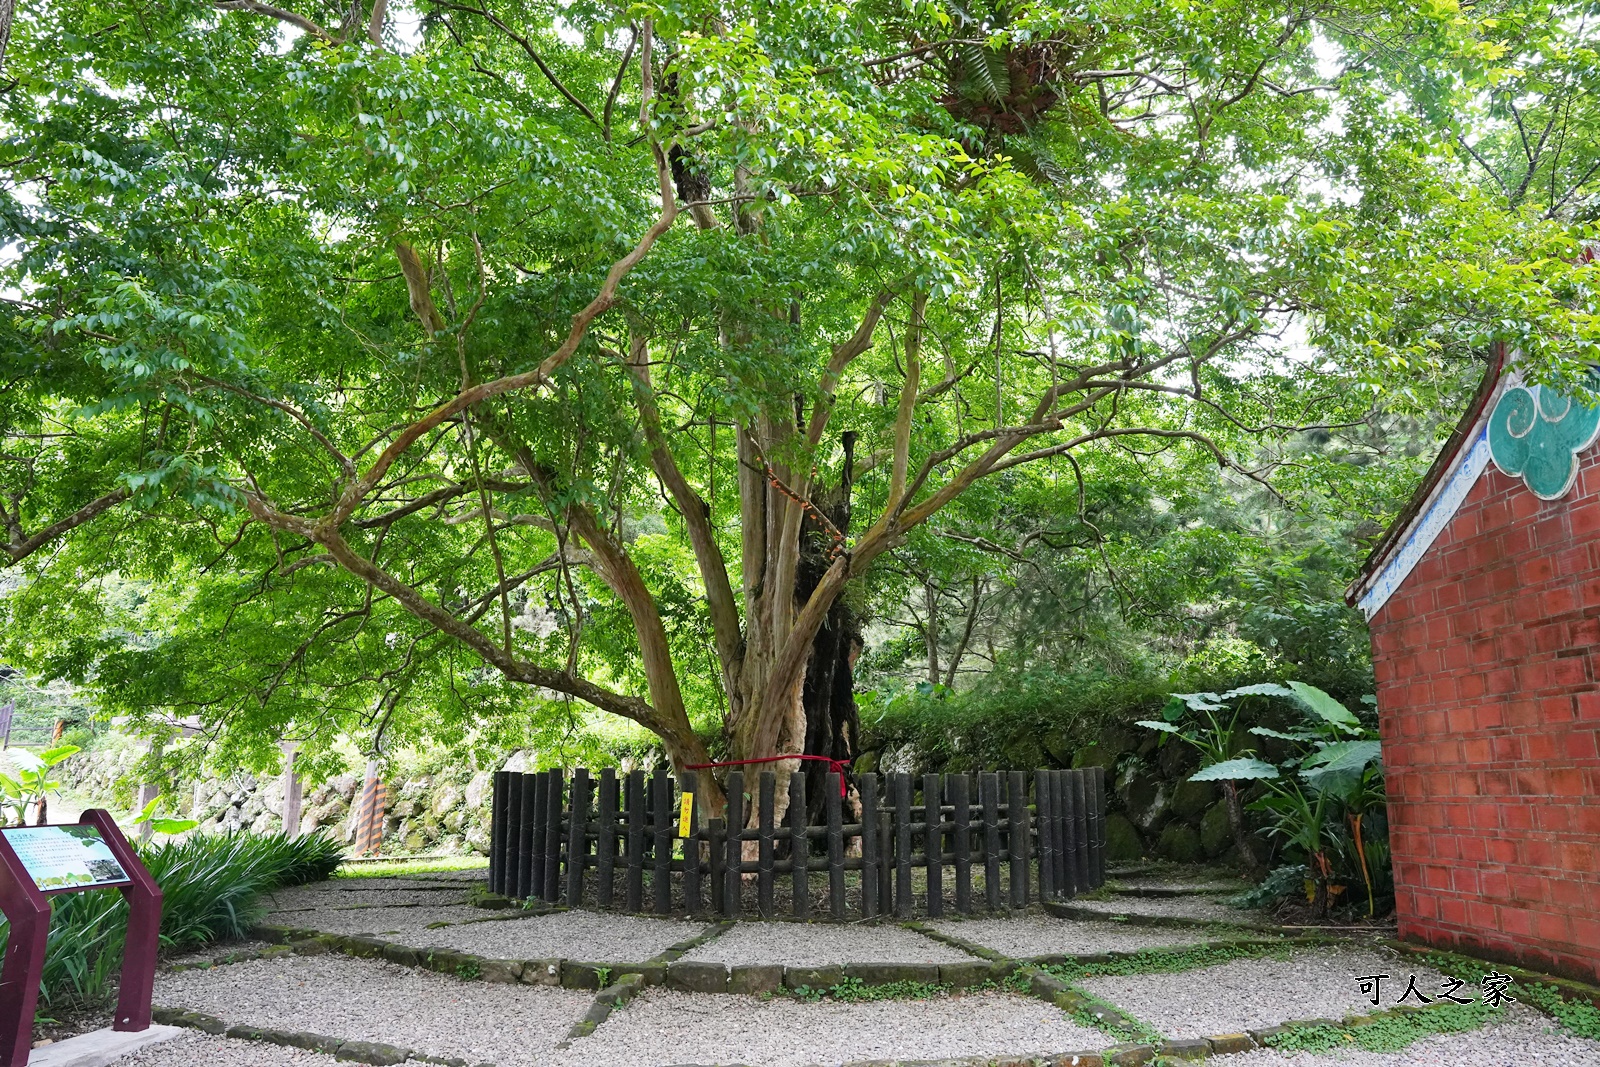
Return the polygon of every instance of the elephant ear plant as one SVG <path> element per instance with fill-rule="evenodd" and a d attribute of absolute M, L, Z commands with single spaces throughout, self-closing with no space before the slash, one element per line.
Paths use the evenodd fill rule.
<path fill-rule="evenodd" d="M 1256 726 L 1249 732 L 1292 742 L 1299 750 L 1282 764 L 1283 772 L 1264 776 L 1270 793 L 1250 806 L 1272 818 L 1267 832 L 1285 840 L 1305 854 L 1311 878 L 1311 898 L 1319 915 L 1326 916 L 1331 900 L 1335 858 L 1347 844 L 1353 852 L 1367 893 L 1369 917 L 1376 911 L 1373 881 L 1363 826 L 1372 812 L 1382 810 L 1385 803 L 1380 741 L 1376 730 L 1363 724 L 1358 717 L 1322 690 L 1298 681 L 1289 684 L 1296 705 L 1307 715 L 1304 727 L 1287 732 Z"/>
<path fill-rule="evenodd" d="M 1237 688 L 1221 694 L 1207 692 L 1171 695 L 1162 711 L 1162 721 L 1142 720 L 1135 724 L 1164 733 L 1162 745 L 1172 736 L 1199 751 L 1203 769 L 1191 776 L 1190 781 L 1218 781 L 1222 787 L 1231 834 L 1250 877 L 1259 881 L 1266 870 L 1244 825 L 1239 781 L 1277 777 L 1277 767 L 1255 758 L 1249 745 L 1243 746 L 1244 758 L 1232 758 L 1238 749 L 1239 705 L 1230 703 L 1249 696 L 1294 696 L 1293 691 L 1271 682 Z"/>
<path fill-rule="evenodd" d="M 1367 890 L 1369 916 L 1375 909 L 1369 850 L 1363 835 L 1363 822 L 1384 804 L 1378 734 L 1325 691 L 1298 681 L 1282 685 L 1266 682 L 1221 693 L 1175 694 L 1164 708 L 1162 722 L 1145 721 L 1138 724 L 1180 738 L 1200 751 L 1203 765 L 1189 780 L 1221 783 L 1234 838 L 1253 876 L 1263 873 L 1243 824 L 1240 782 L 1262 781 L 1269 793 L 1248 807 L 1269 815 L 1267 833 L 1304 854 L 1310 875 L 1311 898 L 1320 916 L 1328 912 L 1336 858 L 1349 843 Z M 1280 765 L 1266 761 L 1238 737 L 1239 699 L 1252 696 L 1289 698 L 1307 717 L 1303 726 L 1288 732 L 1255 725 L 1247 733 L 1294 743 L 1298 750 Z"/>

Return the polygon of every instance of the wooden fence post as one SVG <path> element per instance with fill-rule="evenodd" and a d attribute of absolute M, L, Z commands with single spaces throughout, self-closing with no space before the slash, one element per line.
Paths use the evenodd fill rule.
<path fill-rule="evenodd" d="M 979 789 L 982 812 L 986 907 L 992 912 L 999 909 L 1001 899 L 1000 876 L 1000 852 L 999 800 L 1000 786 L 999 774 L 986 772 L 979 776 Z"/>
<path fill-rule="evenodd" d="M 1051 771 L 1040 768 L 1034 774 L 1036 820 L 1038 839 L 1038 880 L 1040 899 L 1044 901 L 1056 899 L 1055 857 L 1056 847 L 1053 838 L 1054 828 Z"/>
<path fill-rule="evenodd" d="M 507 854 L 506 895 L 519 899 L 526 895 L 524 885 L 520 880 L 524 857 L 523 793 L 526 786 L 525 775 L 518 773 L 511 776 L 507 812 Z"/>
<path fill-rule="evenodd" d="M 942 881 L 943 847 L 943 832 L 941 776 L 936 774 L 923 775 L 923 807 L 925 827 L 924 840 L 926 876 L 926 906 L 929 917 L 937 918 L 943 915 L 943 885 Z"/>
<path fill-rule="evenodd" d="M 492 893 L 506 895 L 506 842 L 511 772 L 495 771 L 492 778 L 489 886 Z"/>
<path fill-rule="evenodd" d="M 638 913 L 643 910 L 642 899 L 644 836 L 645 779 L 643 771 L 635 769 L 629 772 L 626 782 L 627 832 L 627 866 L 625 894 L 627 912 Z"/>
<path fill-rule="evenodd" d="M 735 770 L 728 774 L 726 789 L 727 834 L 724 874 L 723 914 L 728 917 L 738 916 L 742 901 L 742 873 L 743 851 L 742 833 L 746 820 L 743 772 Z"/>
<path fill-rule="evenodd" d="M 1072 771 L 1074 806 L 1074 862 L 1077 891 L 1081 893 L 1089 891 L 1092 887 L 1089 858 L 1089 795 L 1086 771 L 1080 769 Z"/>
<path fill-rule="evenodd" d="M 611 908 L 614 902 L 614 870 L 616 854 L 618 782 L 614 768 L 603 768 L 599 781 L 599 823 L 596 842 L 597 892 L 598 905 L 602 908 Z"/>
<path fill-rule="evenodd" d="M 879 867 L 877 774 L 867 773 L 858 779 L 861 814 L 860 850 L 862 863 L 861 873 L 862 918 L 871 918 L 879 914 L 879 889 L 878 885 Z"/>
<path fill-rule="evenodd" d="M 544 833 L 540 818 L 543 782 L 537 775 L 521 774 L 522 788 L 519 804 L 521 811 L 516 882 L 519 898 L 539 897 L 538 882 L 542 852 Z"/>
<path fill-rule="evenodd" d="M 550 903 L 558 902 L 560 893 L 561 823 L 563 814 L 565 790 L 565 774 L 563 769 L 554 768 L 547 772 L 547 788 L 546 795 L 544 869 L 542 877 L 536 872 L 534 877 L 542 886 L 542 899 Z"/>
<path fill-rule="evenodd" d="M 763 919 L 771 919 L 774 909 L 775 854 L 775 774 L 770 771 L 762 771 L 759 776 L 759 790 L 757 812 L 758 858 L 757 893 L 758 912 Z"/>
<path fill-rule="evenodd" d="M 896 868 L 895 873 L 895 916 L 906 920 L 912 916 L 913 905 L 911 875 L 911 779 L 908 773 L 896 772 L 891 779 L 894 795 L 894 827 Z"/>
<path fill-rule="evenodd" d="M 845 917 L 844 851 L 842 829 L 842 799 L 840 795 L 843 779 L 839 773 L 829 772 L 824 778 L 826 792 L 827 844 L 829 868 L 829 899 L 830 917 L 837 921 Z"/>
<path fill-rule="evenodd" d="M 965 774 L 951 774 L 946 776 L 947 791 L 952 810 L 952 853 L 955 883 L 955 904 L 957 913 L 965 916 L 971 914 L 971 880 L 970 827 L 971 803 L 969 777 Z"/>
<path fill-rule="evenodd" d="M 665 769 L 660 769 L 651 778 L 653 846 L 652 902 L 654 914 L 670 915 L 672 899 L 670 878 L 673 823 L 671 806 L 673 790 L 671 778 Z"/>
<path fill-rule="evenodd" d="M 568 835 L 566 893 L 568 907 L 580 907 L 582 903 L 588 847 L 588 830 L 590 799 L 590 787 L 589 770 L 579 767 L 574 773 L 571 787 L 570 822 Z"/>
<path fill-rule="evenodd" d="M 803 772 L 798 769 L 791 774 L 789 785 L 789 805 L 787 813 L 790 826 L 792 894 L 792 914 L 798 918 L 809 918 L 810 911 L 809 883 L 808 879 L 810 854 L 805 776 Z"/>
<path fill-rule="evenodd" d="M 1031 833 L 1028 805 L 1026 771 L 1012 771 L 1008 776 L 1007 847 L 1010 861 L 1010 905 L 1015 908 L 1025 907 L 1030 901 L 1029 885 Z"/>
<path fill-rule="evenodd" d="M 697 772 L 685 771 L 680 780 L 681 795 L 688 798 L 689 809 L 688 833 L 681 836 L 683 857 L 682 864 L 685 904 L 686 911 L 692 917 L 698 917 L 702 911 L 701 900 L 702 893 L 700 863 L 699 793 Z"/>

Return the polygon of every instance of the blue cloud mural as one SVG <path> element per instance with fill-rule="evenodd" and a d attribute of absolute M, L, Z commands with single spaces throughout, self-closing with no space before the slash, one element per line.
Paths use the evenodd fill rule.
<path fill-rule="evenodd" d="M 1542 386 L 1511 386 L 1501 395 L 1489 419 L 1488 436 L 1493 461 L 1507 475 L 1520 476 L 1531 491 L 1541 499 L 1552 500 L 1565 496 L 1574 482 L 1578 467 L 1577 454 L 1594 442 L 1600 429 L 1600 406 L 1589 406 Z"/>

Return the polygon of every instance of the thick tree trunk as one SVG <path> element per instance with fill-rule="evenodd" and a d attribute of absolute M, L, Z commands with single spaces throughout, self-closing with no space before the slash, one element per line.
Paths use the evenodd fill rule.
<path fill-rule="evenodd" d="M 802 693 L 805 722 L 803 753 L 849 761 L 858 753 L 859 717 L 853 693 L 853 668 L 863 644 L 858 618 L 842 596 L 834 602 L 812 643 Z M 835 535 L 808 517 L 801 530 L 800 560 L 795 589 L 797 603 L 805 603 L 830 566 Z M 841 485 L 818 491 L 812 501 L 841 535 L 849 533 L 855 435 L 847 432 L 842 441 L 846 457 Z M 814 815 L 820 816 L 826 799 L 828 763 L 806 761 L 807 796 Z"/>

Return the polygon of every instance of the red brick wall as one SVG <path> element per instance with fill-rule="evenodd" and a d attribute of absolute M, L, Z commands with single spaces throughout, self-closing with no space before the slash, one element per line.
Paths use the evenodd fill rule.
<path fill-rule="evenodd" d="M 1374 618 L 1371 627 L 1387 779 L 1400 937 L 1447 947 L 1458 947 L 1593 981 L 1600 974 L 1600 603 L 1600 448 L 1585 453 L 1577 484 L 1563 500 L 1545 503 L 1490 464 L 1438 541 Z"/>

